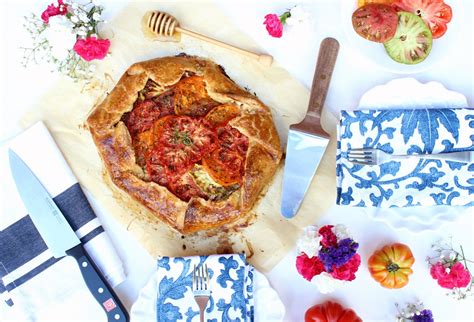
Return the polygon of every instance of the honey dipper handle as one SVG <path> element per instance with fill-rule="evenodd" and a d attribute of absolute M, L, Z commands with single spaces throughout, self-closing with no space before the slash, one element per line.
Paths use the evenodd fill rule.
<path fill-rule="evenodd" d="M 273 61 L 273 57 L 269 55 L 263 54 L 257 54 L 228 44 L 208 37 L 198 33 L 179 27 L 175 27 L 175 31 L 180 32 L 187 35 L 213 44 L 239 53 L 255 59 L 259 61 L 262 64 L 266 66 L 271 66 Z"/>

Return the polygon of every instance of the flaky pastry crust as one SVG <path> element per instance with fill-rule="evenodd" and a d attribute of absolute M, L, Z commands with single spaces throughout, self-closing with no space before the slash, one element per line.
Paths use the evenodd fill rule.
<path fill-rule="evenodd" d="M 123 74 L 115 87 L 102 102 L 96 107 L 87 120 L 91 134 L 113 183 L 149 209 L 153 215 L 185 235 L 196 231 L 214 229 L 240 220 L 248 214 L 275 173 L 282 157 L 279 137 L 274 125 L 270 109 L 261 102 L 253 95 L 237 86 L 225 73 L 222 67 L 207 59 L 185 56 L 159 58 L 134 64 Z M 150 79 L 165 88 L 176 84 L 188 72 L 203 77 L 209 97 L 222 104 L 232 103 L 241 109 L 241 114 L 228 123 L 249 138 L 249 146 L 244 167 L 245 171 L 240 188 L 224 200 L 214 201 L 193 197 L 187 203 L 178 198 L 165 187 L 151 181 L 147 181 L 141 167 L 137 165 L 135 153 L 129 131 L 122 120 L 122 116 L 131 110 L 139 92 Z"/>

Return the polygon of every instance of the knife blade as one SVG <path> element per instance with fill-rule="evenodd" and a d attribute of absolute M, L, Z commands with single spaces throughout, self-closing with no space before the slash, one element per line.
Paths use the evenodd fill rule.
<path fill-rule="evenodd" d="M 333 38 L 326 38 L 321 43 L 312 86 L 308 108 L 305 118 L 300 123 L 291 125 L 289 129 L 283 180 L 281 211 L 282 215 L 287 218 L 293 218 L 299 209 L 319 164 L 329 140 L 329 134 L 321 127 L 321 111 L 324 104 L 335 64 L 339 48 L 339 43 Z"/>
<path fill-rule="evenodd" d="M 17 187 L 18 192 L 25 206 L 29 213 L 30 217 L 41 236 L 55 258 L 59 258 L 67 255 L 75 258 L 78 264 L 86 285 L 98 303 L 99 303 L 106 314 L 109 322 L 114 321 L 129 321 L 128 314 L 120 301 L 94 263 L 89 257 L 85 251 L 79 239 L 76 235 L 60 210 L 56 205 L 48 192 L 30 169 L 17 154 L 10 149 L 9 151 L 9 159 L 12 176 Z"/>

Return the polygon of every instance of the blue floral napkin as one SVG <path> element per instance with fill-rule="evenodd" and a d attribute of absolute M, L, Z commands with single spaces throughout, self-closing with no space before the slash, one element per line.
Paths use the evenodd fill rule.
<path fill-rule="evenodd" d="M 474 110 L 465 108 L 457 109 L 406 109 L 342 111 L 338 131 L 338 149 L 336 159 L 337 187 L 337 204 L 367 207 L 396 207 L 445 205 L 474 206 L 474 163 L 433 160 L 428 158 L 416 160 L 391 161 L 375 166 L 364 166 L 351 163 L 347 158 L 348 151 L 352 148 L 370 147 L 379 149 L 391 154 L 426 154 L 462 151 L 474 151 Z"/>
<path fill-rule="evenodd" d="M 230 321 L 254 321 L 253 306 L 253 267 L 246 263 L 245 255 L 228 255 L 195 256 L 189 257 L 159 257 L 158 262 L 158 269 L 157 273 L 159 277 L 157 300 L 157 321 L 161 322 L 170 321 L 199 321 L 199 308 L 194 299 L 192 288 L 193 269 L 199 265 L 207 264 L 211 278 L 210 283 L 211 296 L 205 311 L 205 321 L 209 322 Z"/>

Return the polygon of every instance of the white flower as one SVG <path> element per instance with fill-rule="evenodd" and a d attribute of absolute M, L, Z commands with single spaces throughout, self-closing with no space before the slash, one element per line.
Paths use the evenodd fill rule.
<path fill-rule="evenodd" d="M 83 22 L 88 23 L 89 21 L 89 20 L 88 16 L 84 13 L 83 14 L 82 12 L 78 14 L 79 19 Z"/>
<path fill-rule="evenodd" d="M 72 5 L 71 5 L 74 10 L 77 10 L 79 6 L 78 5 L 77 3 L 73 2 Z"/>
<path fill-rule="evenodd" d="M 66 59 L 73 47 L 76 41 L 76 37 L 72 30 L 73 24 L 64 16 L 59 15 L 50 18 L 48 26 L 43 33 L 43 36 L 47 39 L 48 43 L 51 48 L 51 54 L 55 59 L 62 60 Z"/>
<path fill-rule="evenodd" d="M 341 239 L 351 238 L 348 231 L 346 226 L 345 225 L 337 224 L 333 229 L 334 234 L 336 235 L 338 241 L 343 240 Z"/>
<path fill-rule="evenodd" d="M 330 274 L 326 272 L 322 272 L 321 274 L 315 276 L 311 279 L 311 283 L 315 285 L 322 294 L 326 294 L 330 293 L 334 291 L 342 286 L 348 282 L 346 281 L 333 278 Z"/>
<path fill-rule="evenodd" d="M 456 257 L 456 252 L 453 251 L 449 253 L 449 258 L 450 260 L 454 260 Z"/>
<path fill-rule="evenodd" d="M 74 15 L 72 16 L 71 16 L 70 20 L 74 23 L 78 23 L 79 21 L 78 17 Z"/>
<path fill-rule="evenodd" d="M 93 19 L 93 20 L 97 21 L 100 20 L 101 16 L 100 13 L 96 12 L 95 12 L 92 17 Z"/>
<path fill-rule="evenodd" d="M 307 24 L 310 20 L 310 16 L 306 9 L 302 6 L 301 5 L 297 5 L 291 9 L 290 12 L 290 17 L 286 19 L 286 23 L 290 26 L 294 26 Z"/>
<path fill-rule="evenodd" d="M 310 258 L 317 255 L 320 247 L 320 242 L 323 237 L 318 234 L 318 230 L 316 226 L 309 226 L 304 229 L 303 236 L 298 240 L 297 244 L 297 248 L 299 253 L 303 252 Z"/>

